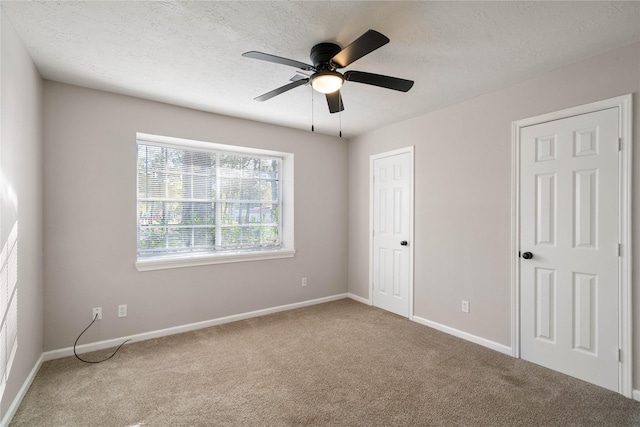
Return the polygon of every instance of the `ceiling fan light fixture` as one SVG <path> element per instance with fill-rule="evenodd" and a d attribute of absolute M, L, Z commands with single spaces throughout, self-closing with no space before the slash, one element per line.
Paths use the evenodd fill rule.
<path fill-rule="evenodd" d="M 344 82 L 344 78 L 340 73 L 333 71 L 319 71 L 311 76 L 311 84 L 314 90 L 324 94 L 332 93 L 340 89 Z"/>

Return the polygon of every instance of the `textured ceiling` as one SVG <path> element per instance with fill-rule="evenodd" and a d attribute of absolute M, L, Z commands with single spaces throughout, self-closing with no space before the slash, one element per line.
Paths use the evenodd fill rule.
<path fill-rule="evenodd" d="M 315 131 L 337 136 L 341 124 L 344 136 L 350 137 L 447 106 L 636 41 L 640 41 L 640 2 L 562 2 L 534 1 L 488 2 L 211 2 L 135 2 L 131 1 L 47 2 L 2 1 L 3 12 L 9 18 L 44 78 L 233 116 L 309 130 L 312 113 L 312 89 L 308 86 L 299 87 L 265 102 L 255 102 L 253 98 L 285 84 L 296 73 L 294 68 L 241 57 L 242 52 L 256 50 L 309 63 L 309 49 L 318 42 L 329 41 L 345 46 L 370 28 L 389 36 L 391 42 L 342 70 L 358 70 L 416 80 L 408 94 L 347 81 L 342 90 L 345 112 L 330 115 L 323 96 L 313 96 Z"/>

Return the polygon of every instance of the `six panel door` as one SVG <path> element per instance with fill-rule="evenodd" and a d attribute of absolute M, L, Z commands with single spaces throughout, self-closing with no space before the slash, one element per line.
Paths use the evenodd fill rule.
<path fill-rule="evenodd" d="M 411 157 L 410 153 L 402 153 L 374 160 L 373 207 L 373 305 L 405 317 L 409 317 L 409 308 L 410 252 L 408 248 L 410 236 L 410 165 Z"/>
<path fill-rule="evenodd" d="M 520 258 L 520 294 L 521 358 L 618 392 L 618 292 L 619 194 L 618 107 L 521 128 L 520 138 L 520 248 L 530 259 Z"/>

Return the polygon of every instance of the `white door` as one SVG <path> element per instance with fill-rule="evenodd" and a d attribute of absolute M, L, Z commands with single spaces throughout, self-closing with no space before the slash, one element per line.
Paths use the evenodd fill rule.
<path fill-rule="evenodd" d="M 520 292 L 521 358 L 618 392 L 619 307 L 618 302 L 619 186 L 618 107 L 604 110 L 522 128 L 520 136 L 520 251 Z"/>
<path fill-rule="evenodd" d="M 394 154 L 377 156 L 372 161 L 373 182 L 372 199 L 373 241 L 372 250 L 372 299 L 373 305 L 405 317 L 409 317 L 410 305 L 412 254 L 411 246 L 412 230 L 411 224 L 412 218 L 412 158 L 411 151 Z"/>

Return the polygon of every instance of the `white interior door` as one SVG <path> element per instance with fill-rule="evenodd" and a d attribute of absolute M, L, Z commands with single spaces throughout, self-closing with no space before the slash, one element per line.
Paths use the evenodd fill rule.
<path fill-rule="evenodd" d="M 411 151 L 393 154 L 376 156 L 372 161 L 373 182 L 372 197 L 373 242 L 372 247 L 372 301 L 373 305 L 405 317 L 410 317 L 412 253 L 412 188 L 413 176 Z"/>
<path fill-rule="evenodd" d="M 526 127 L 520 130 L 520 341 L 522 358 L 615 391 L 619 391 L 619 307 L 618 303 L 619 247 L 619 112 L 617 107 Z"/>

